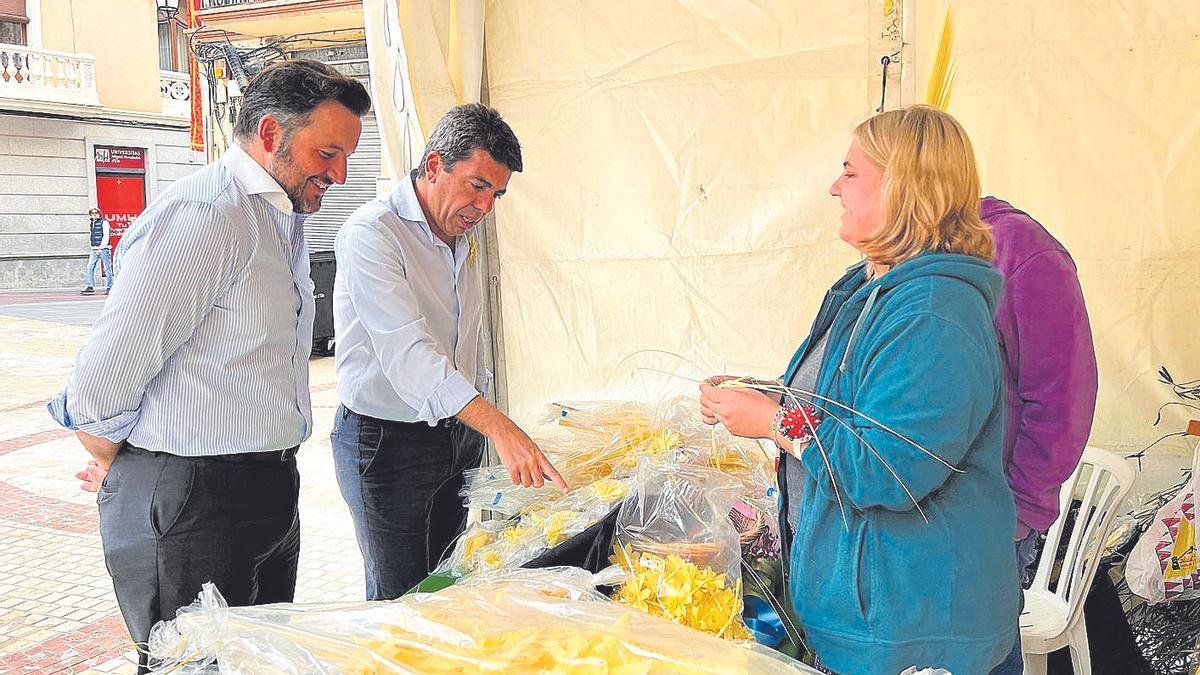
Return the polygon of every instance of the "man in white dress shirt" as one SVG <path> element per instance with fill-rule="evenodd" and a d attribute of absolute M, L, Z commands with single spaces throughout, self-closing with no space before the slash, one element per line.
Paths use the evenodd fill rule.
<path fill-rule="evenodd" d="M 144 647 L 153 625 L 193 602 L 205 582 L 213 581 L 231 606 L 292 601 L 299 549 L 298 486 L 295 451 L 312 431 L 307 364 L 311 348 L 314 306 L 303 227 L 304 215 L 316 211 L 328 186 L 346 181 L 347 157 L 355 150 L 370 97 L 361 84 L 316 61 L 294 61 L 268 67 L 250 82 L 235 128 L 235 143 L 219 161 L 178 182 L 152 202 L 121 242 L 123 282 L 114 289 L 77 359 L 66 389 L 48 406 L 56 421 L 75 432 L 94 460 L 78 475 L 86 489 L 97 490 L 103 548 L 121 611 L 133 640 Z M 140 673 L 149 665 L 143 652 Z"/>
<path fill-rule="evenodd" d="M 340 402 L 332 437 L 338 481 L 352 514 L 364 559 L 367 599 L 393 599 L 407 592 L 433 569 L 465 525 L 466 513 L 458 493 L 463 484 L 462 472 L 481 463 L 485 436 L 490 439 L 515 484 L 541 487 L 547 478 L 565 490 L 564 481 L 534 442 L 484 397 L 489 376 L 483 365 L 482 320 L 483 283 L 473 230 L 506 191 L 511 174 L 522 170 L 519 141 L 497 112 L 477 103 L 451 109 L 430 135 L 423 163 L 385 198 L 374 200 L 356 211 L 340 231 L 336 241 L 337 271 L 334 295 L 337 389 Z"/>

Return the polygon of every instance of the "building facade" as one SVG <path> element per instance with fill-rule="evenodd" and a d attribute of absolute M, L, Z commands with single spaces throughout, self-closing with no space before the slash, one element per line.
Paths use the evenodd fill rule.
<path fill-rule="evenodd" d="M 205 114 L 205 131 L 210 160 L 215 159 L 232 141 L 232 124 L 240 104 L 239 69 L 249 77 L 270 62 L 285 59 L 308 58 L 329 64 L 346 74 L 357 78 L 370 88 L 361 0 L 201 0 L 198 17 L 202 25 L 193 36 L 198 48 Z M 354 210 L 376 196 L 381 169 L 381 143 L 373 111 L 363 118 L 363 129 L 356 152 L 349 158 L 346 184 L 330 186 L 319 211 L 305 220 L 306 238 L 311 252 L 318 253 L 332 251 L 336 232 Z M 232 65 L 226 53 L 217 50 L 230 46 L 240 62 Z"/>
<path fill-rule="evenodd" d="M 189 139 L 190 91 L 187 72 L 187 40 L 179 18 L 161 15 L 153 0 L 122 0 L 118 12 L 110 0 L 0 0 L 0 288 L 56 288 L 82 285 L 89 250 L 87 212 L 97 205 L 111 221 L 116 239 L 144 206 L 174 181 L 204 166 L 204 154 L 191 151 Z"/>

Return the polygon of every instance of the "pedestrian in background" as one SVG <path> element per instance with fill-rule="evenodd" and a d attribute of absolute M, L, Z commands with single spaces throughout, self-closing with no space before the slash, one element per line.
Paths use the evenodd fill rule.
<path fill-rule="evenodd" d="M 102 263 L 106 284 L 105 295 L 111 289 L 115 275 L 112 262 L 111 249 L 111 225 L 98 208 L 92 208 L 89 214 L 89 238 L 91 250 L 86 270 L 86 286 L 80 293 L 84 295 L 94 295 L 95 275 L 97 265 Z"/>

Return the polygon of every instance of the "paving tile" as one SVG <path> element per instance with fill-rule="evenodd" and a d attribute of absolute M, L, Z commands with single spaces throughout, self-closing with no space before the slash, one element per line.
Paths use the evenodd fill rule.
<path fill-rule="evenodd" d="M 105 673 L 111 673 L 115 672 L 121 668 L 129 665 L 129 662 L 119 657 L 117 658 L 111 659 L 97 666 L 95 670 Z"/>
<path fill-rule="evenodd" d="M 11 640 L 6 646 L 7 653 L 15 653 L 23 651 L 35 645 L 37 643 L 24 639 L 19 638 Z"/>
<path fill-rule="evenodd" d="M 42 642 L 58 636 L 60 631 L 42 627 L 38 627 L 26 633 L 24 637 L 29 640 L 36 642 Z"/>

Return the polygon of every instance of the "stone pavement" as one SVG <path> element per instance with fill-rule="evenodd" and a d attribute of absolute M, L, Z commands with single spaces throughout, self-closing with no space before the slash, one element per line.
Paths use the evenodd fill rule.
<path fill-rule="evenodd" d="M 103 305 L 105 295 L 103 289 L 90 296 L 82 296 L 77 288 L 30 291 L 14 291 L 0 292 L 0 316 L 21 317 L 85 327 L 91 326 Z"/>
<path fill-rule="evenodd" d="M 45 411 L 45 403 L 64 386 L 76 352 L 90 332 L 90 324 L 101 308 L 105 296 L 84 298 L 69 290 L 36 293 L 0 292 L 0 673 L 133 673 L 135 657 L 119 613 L 102 556 L 94 494 L 81 491 L 73 475 L 89 458 L 71 434 L 58 427 Z M 332 358 L 316 358 L 310 363 L 315 432 L 299 453 L 302 540 L 296 602 L 360 600 L 364 597 L 362 563 L 347 510 L 336 485 L 328 436 L 336 406 Z"/>

